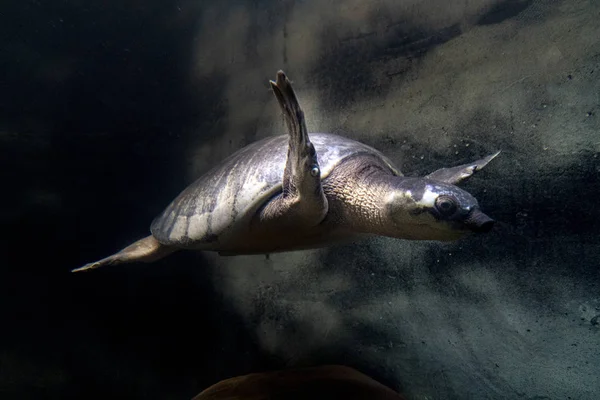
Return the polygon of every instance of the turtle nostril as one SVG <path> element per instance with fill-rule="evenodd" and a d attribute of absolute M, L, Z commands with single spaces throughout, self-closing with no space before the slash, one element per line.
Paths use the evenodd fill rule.
<path fill-rule="evenodd" d="M 489 220 L 474 228 L 474 230 L 475 232 L 486 233 L 492 230 L 493 226 L 494 226 L 495 222 L 494 220 Z"/>
<path fill-rule="evenodd" d="M 485 233 L 489 232 L 494 227 L 495 221 L 479 210 L 474 210 L 466 221 L 466 223 L 472 231 L 480 233 Z"/>

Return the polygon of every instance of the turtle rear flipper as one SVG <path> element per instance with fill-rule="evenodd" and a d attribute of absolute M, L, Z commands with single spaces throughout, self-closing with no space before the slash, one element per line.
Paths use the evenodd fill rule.
<path fill-rule="evenodd" d="M 304 115 L 290 82 L 283 71 L 279 71 L 275 82 L 270 81 L 271 86 L 282 110 L 289 135 L 289 141 L 286 165 L 283 178 L 281 195 L 271 200 L 263 209 L 260 215 L 260 219 L 262 223 L 275 221 L 279 224 L 289 224 L 297 227 L 304 226 L 314 226 L 321 222 L 327 213 L 328 205 L 321 183 L 321 173 L 315 148 L 309 138 L 305 121 Z"/>
<path fill-rule="evenodd" d="M 101 260 L 87 264 L 83 266 L 72 270 L 72 272 L 78 272 L 97 268 L 109 265 L 115 265 L 134 262 L 153 262 L 170 254 L 176 250 L 175 248 L 161 244 L 151 235 L 147 237 L 139 240 L 130 245 L 118 252 Z"/>

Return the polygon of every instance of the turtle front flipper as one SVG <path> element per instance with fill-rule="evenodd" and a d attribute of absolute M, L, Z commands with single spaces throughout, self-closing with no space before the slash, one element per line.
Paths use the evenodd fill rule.
<path fill-rule="evenodd" d="M 315 149 L 309 138 L 303 112 L 290 82 L 283 71 L 279 71 L 275 82 L 270 80 L 271 86 L 282 110 L 289 135 L 289 141 L 287 159 L 283 177 L 283 193 L 270 201 L 263 209 L 260 215 L 261 222 L 275 221 L 279 224 L 288 222 L 292 226 L 313 226 L 322 221 L 328 211 L 328 204 L 322 188 L 320 170 Z"/>
<path fill-rule="evenodd" d="M 465 180 L 484 167 L 501 152 L 499 151 L 484 158 L 471 163 L 449 168 L 443 168 L 435 171 L 424 177 L 427 179 L 453 184 L 457 184 Z"/>

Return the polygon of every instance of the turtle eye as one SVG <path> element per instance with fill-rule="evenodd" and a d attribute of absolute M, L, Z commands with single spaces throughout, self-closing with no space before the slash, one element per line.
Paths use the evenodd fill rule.
<path fill-rule="evenodd" d="M 449 196 L 442 195 L 437 198 L 435 202 L 435 206 L 438 212 L 444 216 L 451 216 L 456 212 L 458 207 L 455 199 Z"/>
<path fill-rule="evenodd" d="M 319 167 L 315 166 L 311 169 L 310 173 L 312 177 L 317 177 L 320 173 Z"/>

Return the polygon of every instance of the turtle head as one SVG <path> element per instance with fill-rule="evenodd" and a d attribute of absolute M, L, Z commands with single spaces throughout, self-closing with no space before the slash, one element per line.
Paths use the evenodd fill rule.
<path fill-rule="evenodd" d="M 445 241 L 458 239 L 468 233 L 477 232 L 490 232 L 495 221 L 480 210 L 477 200 L 469 193 L 452 184 L 420 178 L 400 178 L 386 200 L 386 213 L 394 231 L 399 233 L 393 235 L 415 240 L 440 240 Z"/>

